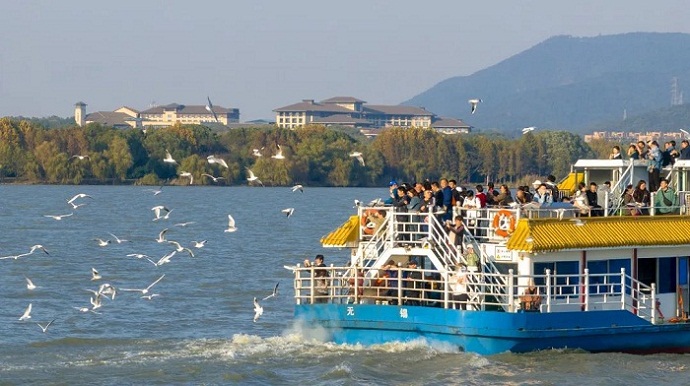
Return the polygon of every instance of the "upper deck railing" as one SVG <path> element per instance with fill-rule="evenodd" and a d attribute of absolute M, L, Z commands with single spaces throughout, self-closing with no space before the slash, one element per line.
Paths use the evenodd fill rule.
<path fill-rule="evenodd" d="M 562 274 L 554 275 L 548 270 L 542 275 L 515 275 L 511 269 L 507 274 L 472 272 L 464 273 L 465 288 L 458 289 L 455 285 L 459 276 L 456 272 L 424 269 L 410 269 L 399 267 L 391 270 L 393 275 L 387 276 L 385 271 L 376 270 L 374 275 L 369 269 L 358 267 L 355 274 L 348 278 L 348 272 L 355 271 L 352 267 L 311 267 L 294 269 L 294 283 L 296 304 L 364 304 L 436 307 L 448 309 L 485 310 L 494 310 L 498 312 L 537 312 L 548 313 L 570 311 L 594 312 L 605 310 L 626 310 L 653 323 L 659 322 L 655 284 L 647 285 L 633 278 L 622 268 L 620 273 L 590 274 L 587 268 L 583 274 L 566 275 Z M 518 283 L 536 282 L 536 293 L 526 296 L 527 286 Z M 458 297 L 462 293 L 468 294 L 467 298 Z M 496 293 L 507 294 L 497 298 Z"/>

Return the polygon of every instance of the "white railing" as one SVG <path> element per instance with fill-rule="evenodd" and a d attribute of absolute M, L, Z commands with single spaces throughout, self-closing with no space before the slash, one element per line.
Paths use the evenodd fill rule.
<path fill-rule="evenodd" d="M 590 274 L 586 268 L 584 273 L 571 275 L 553 274 L 548 270 L 542 275 L 515 275 L 512 270 L 505 274 L 482 272 L 465 272 L 468 300 L 457 300 L 453 295 L 451 284 L 456 275 L 449 271 L 398 268 L 394 269 L 394 277 L 384 277 L 382 271 L 359 267 L 355 273 L 352 267 L 330 267 L 296 268 L 294 283 L 296 304 L 317 304 L 321 303 L 354 304 L 407 305 L 474 310 L 494 309 L 509 312 L 540 312 L 544 313 L 574 311 L 595 312 L 605 310 L 626 310 L 655 324 L 659 320 L 655 284 L 647 285 L 627 275 L 623 268 L 620 273 Z M 527 295 L 528 284 L 531 280 L 536 283 L 536 293 Z"/>

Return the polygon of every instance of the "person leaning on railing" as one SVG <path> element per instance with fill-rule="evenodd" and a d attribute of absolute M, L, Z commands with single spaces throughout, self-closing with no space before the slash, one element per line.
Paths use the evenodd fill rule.
<path fill-rule="evenodd" d="M 660 186 L 658 190 L 655 195 L 654 201 L 655 211 L 656 214 L 664 215 L 665 214 L 675 214 L 679 213 L 678 198 L 673 188 L 669 187 L 668 180 L 665 178 L 660 178 Z"/>

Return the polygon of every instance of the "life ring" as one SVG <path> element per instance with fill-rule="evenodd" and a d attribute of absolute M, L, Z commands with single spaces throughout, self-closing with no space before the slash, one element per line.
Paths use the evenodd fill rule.
<path fill-rule="evenodd" d="M 495 231 L 495 234 L 502 237 L 507 237 L 513 233 L 515 229 L 515 218 L 510 211 L 506 210 L 500 210 L 493 218 L 492 226 Z"/>

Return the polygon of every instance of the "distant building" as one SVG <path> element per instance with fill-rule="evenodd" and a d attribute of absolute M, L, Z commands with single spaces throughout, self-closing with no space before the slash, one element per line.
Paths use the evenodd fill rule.
<path fill-rule="evenodd" d="M 334 97 L 318 102 L 307 98 L 301 102 L 275 109 L 276 115 L 276 123 L 277 127 L 293 129 L 308 124 L 322 124 L 328 126 L 336 125 L 363 129 L 369 133 L 376 129 L 387 127 L 409 127 L 434 128 L 445 133 L 468 133 L 472 128 L 460 120 L 452 118 L 441 118 L 421 107 L 417 107 L 394 105 L 368 105 L 365 101 L 352 97 Z"/>
<path fill-rule="evenodd" d="M 141 128 L 141 122 L 138 111 L 128 107 L 124 106 L 114 111 L 100 111 L 88 114 L 87 115 L 86 108 L 87 104 L 80 101 L 75 104 L 75 121 L 78 126 L 83 126 L 90 123 L 97 123 L 118 128 Z"/>
<path fill-rule="evenodd" d="M 139 113 L 144 121 L 144 126 L 149 127 L 163 127 L 170 126 L 176 123 L 189 124 L 195 124 L 216 123 L 214 116 L 204 105 L 182 105 L 174 103 L 168 105 L 152 107 Z M 240 115 L 238 108 L 226 108 L 214 105 L 213 110 L 216 114 L 219 123 L 226 125 L 230 123 L 238 123 Z"/>
<path fill-rule="evenodd" d="M 202 105 L 194 105 L 186 106 L 173 103 L 169 105 L 153 107 L 140 112 L 134 109 L 124 106 L 114 111 L 100 111 L 87 114 L 86 109 L 87 104 L 78 101 L 75 105 L 75 122 L 80 126 L 91 123 L 97 123 L 108 126 L 119 128 L 167 127 L 179 122 L 183 124 L 193 124 L 216 123 L 214 116 Z M 214 106 L 213 109 L 218 119 L 218 123 L 225 125 L 239 122 L 239 109 L 233 108 L 225 108 L 221 106 Z"/>
<path fill-rule="evenodd" d="M 639 141 L 643 141 L 645 142 L 653 140 L 662 141 L 668 141 L 675 140 L 678 142 L 684 138 L 684 134 L 681 132 L 666 132 L 654 131 L 642 132 L 604 131 L 598 131 L 591 134 L 584 135 L 584 141 L 588 143 L 594 140 L 602 140 L 625 143 L 626 142 L 634 143 Z"/>

